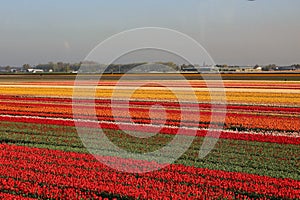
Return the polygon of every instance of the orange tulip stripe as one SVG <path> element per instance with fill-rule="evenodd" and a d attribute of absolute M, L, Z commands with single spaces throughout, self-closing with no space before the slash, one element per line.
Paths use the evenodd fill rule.
<path fill-rule="evenodd" d="M 193 127 L 197 127 L 199 125 L 207 127 L 211 119 L 210 104 L 186 104 L 182 109 L 178 103 L 169 103 L 165 102 L 165 111 L 154 108 L 154 113 L 149 118 L 149 110 L 153 104 L 153 102 L 142 101 L 132 101 L 129 110 L 126 107 L 125 102 L 119 101 L 118 104 L 113 105 L 119 108 L 113 114 L 109 102 L 104 100 L 102 101 L 99 100 L 96 105 L 96 113 L 100 121 L 115 121 L 130 122 L 132 118 L 135 123 L 144 123 L 149 124 L 151 120 L 156 124 L 160 124 L 164 122 L 163 116 L 163 112 L 167 112 L 167 117 L 166 124 L 172 126 L 178 126 L 181 121 L 181 112 L 185 112 L 189 115 L 182 125 Z M 236 106 L 228 105 L 225 123 L 225 129 L 231 129 L 252 130 L 261 129 L 261 131 L 279 131 L 300 132 L 300 108 L 296 107 L 285 108 L 265 106 Z M 21 99 L 13 97 L 2 96 L 0 110 L 2 114 L 39 116 L 49 117 L 72 118 L 73 114 L 71 102 L 71 99 L 60 99 L 58 98 L 54 101 L 50 98 L 37 99 L 33 98 L 25 98 Z M 94 109 L 94 107 L 86 102 L 85 105 L 82 105 L 81 114 L 83 118 L 90 119 Z M 197 105 L 200 109 L 200 113 L 194 112 L 192 108 Z M 226 111 L 220 110 L 219 113 L 222 113 Z M 38 102 L 43 99 L 43 103 Z"/>

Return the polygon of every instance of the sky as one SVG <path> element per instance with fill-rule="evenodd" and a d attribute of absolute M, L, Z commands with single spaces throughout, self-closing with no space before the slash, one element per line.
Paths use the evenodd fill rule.
<path fill-rule="evenodd" d="M 172 29 L 187 34 L 203 46 L 217 64 L 253 65 L 257 64 L 264 65 L 269 64 L 288 65 L 300 62 L 300 0 L 258 0 L 254 1 L 240 0 L 188 0 L 184 1 L 168 0 L 66 0 L 0 0 L 0 66 L 10 65 L 17 66 L 27 63 L 33 65 L 44 63 L 61 61 L 66 62 L 78 62 L 84 59 L 94 47 L 106 39 L 113 35 L 126 30 L 143 27 L 160 27 Z"/>

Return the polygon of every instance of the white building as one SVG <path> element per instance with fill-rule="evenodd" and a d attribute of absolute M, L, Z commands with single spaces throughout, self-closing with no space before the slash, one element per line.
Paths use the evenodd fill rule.
<path fill-rule="evenodd" d="M 27 72 L 36 73 L 41 73 L 45 71 L 42 69 L 27 69 Z"/>

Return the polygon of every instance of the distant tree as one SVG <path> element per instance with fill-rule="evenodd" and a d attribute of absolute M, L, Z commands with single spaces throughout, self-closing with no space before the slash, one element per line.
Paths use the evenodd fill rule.
<path fill-rule="evenodd" d="M 178 66 L 173 62 L 158 62 L 158 64 L 166 65 L 166 66 L 170 67 L 174 70 L 177 70 L 178 68 Z"/>
<path fill-rule="evenodd" d="M 300 64 L 294 64 L 291 66 L 296 68 L 294 69 L 300 69 Z"/>
<path fill-rule="evenodd" d="M 8 65 L 8 66 L 5 67 L 6 72 L 10 72 L 11 68 L 12 67 Z"/>
<path fill-rule="evenodd" d="M 276 70 L 277 66 L 274 64 L 270 64 L 268 65 L 263 67 L 262 70 L 265 71 L 269 71 Z"/>
<path fill-rule="evenodd" d="M 66 72 L 70 72 L 71 70 L 70 64 L 68 63 L 64 64 L 65 73 Z"/>
<path fill-rule="evenodd" d="M 71 70 L 74 71 L 78 71 L 82 63 L 81 62 L 79 63 L 71 64 L 70 67 Z"/>
<path fill-rule="evenodd" d="M 56 68 L 57 65 L 55 63 L 51 62 L 47 63 L 49 64 L 44 64 L 45 67 L 44 68 L 45 71 L 49 71 L 50 69 L 54 71 L 55 73 L 57 70 L 57 66 Z M 48 69 L 45 69 L 46 68 Z"/>
<path fill-rule="evenodd" d="M 219 68 L 228 68 L 228 65 L 226 64 L 222 64 L 224 65 L 217 64 L 216 67 Z"/>
<path fill-rule="evenodd" d="M 22 67 L 23 71 L 26 71 L 31 68 L 31 65 L 27 64 L 24 64 Z"/>
<path fill-rule="evenodd" d="M 57 65 L 57 71 L 59 72 L 63 72 L 66 70 L 62 69 L 65 67 L 64 66 L 63 62 L 58 62 Z"/>

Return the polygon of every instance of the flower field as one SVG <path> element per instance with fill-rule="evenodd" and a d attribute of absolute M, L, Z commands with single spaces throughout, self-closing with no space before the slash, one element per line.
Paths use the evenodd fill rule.
<path fill-rule="evenodd" d="M 143 81 L 99 81 L 101 82 L 85 81 L 81 83 L 78 92 L 74 95 L 74 81 L 46 81 L 0 82 L 0 155 L 0 199 L 7 199 L 300 199 L 300 81 L 224 81 L 226 106 L 214 108 L 211 102 L 215 98 L 221 98 L 221 89 L 216 83 L 214 95 L 210 93 L 204 81 L 189 81 L 190 88 L 184 87 L 180 81 L 163 81 L 163 88 L 158 81 L 145 81 L 144 87 L 135 88 Z M 156 151 L 167 145 L 178 134 L 182 136 L 182 143 L 177 144 L 179 149 L 184 149 L 185 138 L 195 137 L 188 149 L 175 162 L 168 165 L 152 160 L 121 158 L 118 152 L 99 146 L 99 154 L 94 156 L 90 154 L 88 149 L 78 134 L 78 129 L 87 131 L 101 128 L 112 143 L 128 152 L 139 154 Z M 209 135 L 209 137 L 218 138 L 214 147 L 205 158 L 199 158 L 199 151 L 210 129 L 222 129 L 219 135 Z M 100 162 L 98 158 L 108 159 L 112 166 L 136 169 L 136 173 L 118 171 Z M 153 166 L 163 167 L 161 169 L 144 173 L 139 173 Z M 95 138 L 91 137 L 89 143 L 94 143 Z M 78 99 L 77 104 L 74 108 L 74 99 Z M 144 137 L 133 137 L 130 133 Z M 92 86 L 97 85 L 96 91 Z M 183 101 L 178 101 L 179 96 Z"/>

